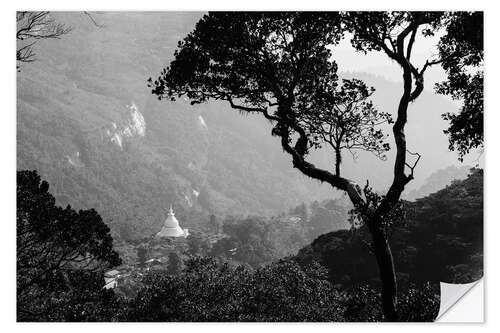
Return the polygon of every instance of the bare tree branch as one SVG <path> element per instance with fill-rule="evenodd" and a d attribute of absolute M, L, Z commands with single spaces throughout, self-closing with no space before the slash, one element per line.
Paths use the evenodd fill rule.
<path fill-rule="evenodd" d="M 105 26 L 106 25 L 101 24 L 96 21 L 91 13 L 87 11 L 84 11 L 84 13 L 91 21 L 96 27 L 100 28 L 104 28 Z"/>
<path fill-rule="evenodd" d="M 17 12 L 16 17 L 17 25 L 16 38 L 18 42 L 17 44 L 16 59 L 19 62 L 32 62 L 36 60 L 33 47 L 36 42 L 41 39 L 56 39 L 70 32 L 71 28 L 57 22 L 51 17 L 50 12 L 45 11 L 39 12 L 25 12 Z"/>
<path fill-rule="evenodd" d="M 413 179 L 414 171 L 421 157 L 422 156 L 418 153 L 412 153 L 411 151 L 407 150 L 407 151 L 410 155 L 417 156 L 417 158 L 413 164 L 414 165 L 411 165 L 406 162 L 405 163 L 406 166 L 410 169 L 410 173 L 408 176 L 408 178 Z"/>

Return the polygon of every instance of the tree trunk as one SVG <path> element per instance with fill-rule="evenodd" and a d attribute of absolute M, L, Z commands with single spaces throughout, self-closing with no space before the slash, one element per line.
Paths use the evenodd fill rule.
<path fill-rule="evenodd" d="M 382 226 L 382 222 L 379 217 L 374 217 L 369 221 L 368 226 L 372 237 L 374 253 L 377 261 L 382 288 L 382 306 L 385 320 L 393 322 L 398 321 L 397 306 L 397 283 L 393 258 L 390 245 L 384 233 Z"/>
<path fill-rule="evenodd" d="M 340 149 L 336 149 L 335 151 L 336 155 L 336 161 L 335 165 L 336 169 L 336 176 L 340 177 L 340 173 L 341 157 L 341 153 Z"/>
<path fill-rule="evenodd" d="M 398 321 L 397 306 L 397 284 L 393 259 L 389 244 L 383 229 L 382 217 L 393 208 L 398 201 L 406 183 L 410 179 L 403 173 L 406 159 L 406 143 L 404 133 L 404 126 L 406 122 L 406 113 L 409 101 L 409 92 L 402 97 L 398 110 L 398 118 L 393 128 L 397 149 L 397 153 L 394 170 L 394 180 L 386 196 L 367 223 L 371 233 L 382 286 L 382 305 L 385 321 Z M 314 179 L 329 183 L 332 187 L 346 192 L 354 206 L 361 209 L 367 205 L 361 196 L 358 185 L 349 180 L 339 176 L 340 170 L 339 163 L 337 163 L 335 175 L 308 162 L 304 158 L 308 141 L 306 132 L 298 126 L 292 128 L 300 135 L 294 147 L 290 146 L 290 130 L 287 124 L 281 128 L 280 136 L 283 149 L 293 157 L 293 166 L 298 169 L 304 174 Z M 406 83 L 405 92 L 411 88 Z M 405 83 L 408 78 L 405 71 Z M 336 159 L 342 156 L 336 154 Z"/>

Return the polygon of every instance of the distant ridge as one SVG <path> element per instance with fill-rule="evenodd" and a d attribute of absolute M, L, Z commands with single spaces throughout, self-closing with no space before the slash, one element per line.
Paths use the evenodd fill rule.
<path fill-rule="evenodd" d="M 472 167 L 467 165 L 458 167 L 453 165 L 443 169 L 439 170 L 430 175 L 425 181 L 423 185 L 417 189 L 414 189 L 403 194 L 404 198 L 411 201 L 427 196 L 440 190 L 451 184 L 455 180 L 461 180 L 466 179 L 469 174 Z"/>

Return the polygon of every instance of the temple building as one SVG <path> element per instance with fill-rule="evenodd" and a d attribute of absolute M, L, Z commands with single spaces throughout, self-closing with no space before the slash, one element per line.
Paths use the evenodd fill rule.
<path fill-rule="evenodd" d="M 187 237 L 189 234 L 188 229 L 183 229 L 180 227 L 179 222 L 176 218 L 172 208 L 172 206 L 171 205 L 167 216 L 167 217 L 161 230 L 161 231 L 156 234 L 156 237 Z"/>

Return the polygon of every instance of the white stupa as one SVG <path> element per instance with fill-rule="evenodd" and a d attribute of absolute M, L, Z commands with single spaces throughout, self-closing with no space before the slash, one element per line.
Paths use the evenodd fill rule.
<path fill-rule="evenodd" d="M 172 208 L 172 206 L 171 205 L 166 219 L 162 228 L 160 232 L 157 233 L 156 237 L 187 237 L 189 234 L 188 229 L 182 229 L 179 224 L 179 222 L 176 218 Z"/>

